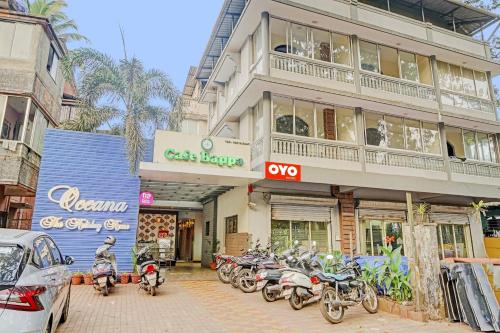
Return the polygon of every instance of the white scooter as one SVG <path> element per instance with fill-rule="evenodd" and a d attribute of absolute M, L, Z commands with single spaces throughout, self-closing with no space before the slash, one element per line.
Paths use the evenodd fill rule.
<path fill-rule="evenodd" d="M 116 243 L 116 238 L 112 236 L 108 236 L 104 242 L 104 245 L 101 246 L 96 250 L 95 259 L 92 269 L 93 281 L 93 285 L 95 289 L 101 292 L 104 296 L 108 295 L 111 288 L 115 286 L 117 279 L 117 269 L 116 258 L 114 253 L 109 252 L 110 248 Z"/>
<path fill-rule="evenodd" d="M 139 266 L 139 270 L 141 278 L 139 285 L 140 288 L 148 292 L 154 297 L 156 293 L 156 289 L 165 282 L 165 280 L 160 274 L 160 268 L 155 260 L 154 261 L 150 253 L 151 246 L 146 246 L 137 253 L 137 263 Z"/>
<path fill-rule="evenodd" d="M 316 259 L 316 242 L 313 242 L 312 250 L 302 254 L 298 260 L 299 261 L 296 269 L 290 269 L 284 272 L 279 282 L 282 289 L 284 298 L 289 300 L 290 305 L 294 310 L 298 310 L 302 309 L 304 305 L 319 301 L 321 297 L 324 286 L 322 283 L 318 283 L 315 279 L 319 279 L 315 275 L 323 270 L 320 263 Z"/>

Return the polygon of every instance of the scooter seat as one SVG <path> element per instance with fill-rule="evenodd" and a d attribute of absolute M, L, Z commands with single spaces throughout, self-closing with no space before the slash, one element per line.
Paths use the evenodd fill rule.
<path fill-rule="evenodd" d="M 328 280 L 333 281 L 331 280 L 339 281 L 343 281 L 347 280 L 352 279 L 353 275 L 351 274 L 346 273 L 342 274 L 328 273 L 323 273 L 322 275 Z"/>

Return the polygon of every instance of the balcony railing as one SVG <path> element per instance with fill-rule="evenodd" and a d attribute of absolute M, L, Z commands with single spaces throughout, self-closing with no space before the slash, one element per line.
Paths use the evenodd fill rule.
<path fill-rule="evenodd" d="M 396 79 L 392 79 L 384 76 L 366 73 L 361 73 L 361 86 L 367 88 L 379 90 L 399 95 L 433 101 L 436 101 L 436 93 L 434 88 L 432 87 L 406 81 Z"/>
<path fill-rule="evenodd" d="M 495 107 L 492 101 L 483 99 L 454 92 L 442 90 L 441 93 L 442 103 L 450 106 L 468 109 L 485 112 L 486 113 L 495 114 Z"/>
<path fill-rule="evenodd" d="M 359 154 L 360 148 L 355 146 L 345 145 L 336 142 L 328 143 L 322 142 L 312 139 L 311 140 L 285 137 L 274 135 L 272 138 L 272 153 L 303 157 L 310 157 L 337 160 L 359 162 Z"/>
<path fill-rule="evenodd" d="M 271 68 L 292 73 L 298 74 L 345 83 L 354 85 L 354 73 L 352 69 L 342 67 L 333 65 L 321 64 L 315 61 L 300 58 L 286 54 L 278 53 L 271 53 Z"/>
<path fill-rule="evenodd" d="M 400 167 L 424 170 L 432 171 L 445 172 L 444 160 L 440 157 L 420 154 L 413 154 L 405 152 L 397 152 L 375 149 L 366 149 L 365 154 L 367 164 L 374 164 L 382 166 Z"/>
<path fill-rule="evenodd" d="M 467 175 L 489 177 L 496 178 L 500 178 L 500 165 L 496 164 L 488 163 L 484 163 L 472 161 L 463 161 L 465 162 L 453 160 L 450 163 L 450 168 L 452 173 L 455 173 Z"/>

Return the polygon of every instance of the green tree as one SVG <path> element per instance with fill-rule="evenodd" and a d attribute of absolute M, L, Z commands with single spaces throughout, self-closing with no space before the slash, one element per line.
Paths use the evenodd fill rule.
<path fill-rule="evenodd" d="M 58 37 L 62 42 L 66 43 L 72 41 L 89 41 L 86 37 L 78 33 L 78 27 L 75 21 L 69 18 L 63 11 L 68 5 L 65 0 L 23 0 L 24 5 L 30 14 L 46 17 L 49 21 Z"/>
<path fill-rule="evenodd" d="M 173 128 L 178 121 L 177 117 L 182 113 L 182 101 L 179 93 L 166 73 L 156 69 L 145 69 L 141 61 L 135 57 L 128 58 L 125 51 L 123 59 L 116 60 L 105 54 L 90 48 L 82 48 L 68 52 L 68 56 L 62 62 L 66 77 L 75 77 L 79 95 L 79 102 L 80 112 L 77 118 L 61 125 L 66 129 L 91 132 L 106 124 L 112 133 L 124 135 L 126 139 L 131 172 L 135 172 L 143 155 L 145 144 L 145 137 L 148 130 L 161 129 L 165 127 Z M 167 102 L 167 107 L 152 104 L 153 100 L 161 100 Z"/>

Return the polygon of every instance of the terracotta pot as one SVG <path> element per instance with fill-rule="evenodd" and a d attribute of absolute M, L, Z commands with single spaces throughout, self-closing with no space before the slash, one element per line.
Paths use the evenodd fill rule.
<path fill-rule="evenodd" d="M 120 277 L 120 283 L 123 284 L 127 284 L 129 281 L 129 276 L 130 278 L 129 274 L 121 274 Z"/>
<path fill-rule="evenodd" d="M 215 270 L 216 270 L 217 265 L 216 262 L 211 262 L 210 265 L 210 269 Z"/>
<path fill-rule="evenodd" d="M 93 285 L 93 276 L 91 275 L 84 275 L 84 284 L 87 285 Z"/>
<path fill-rule="evenodd" d="M 131 283 L 136 284 L 138 284 L 139 283 L 141 279 L 139 274 L 135 274 L 135 273 L 130 275 L 131 279 Z"/>
<path fill-rule="evenodd" d="M 71 281 L 72 285 L 80 285 L 82 281 L 82 276 L 80 275 L 76 276 L 72 276 Z"/>

